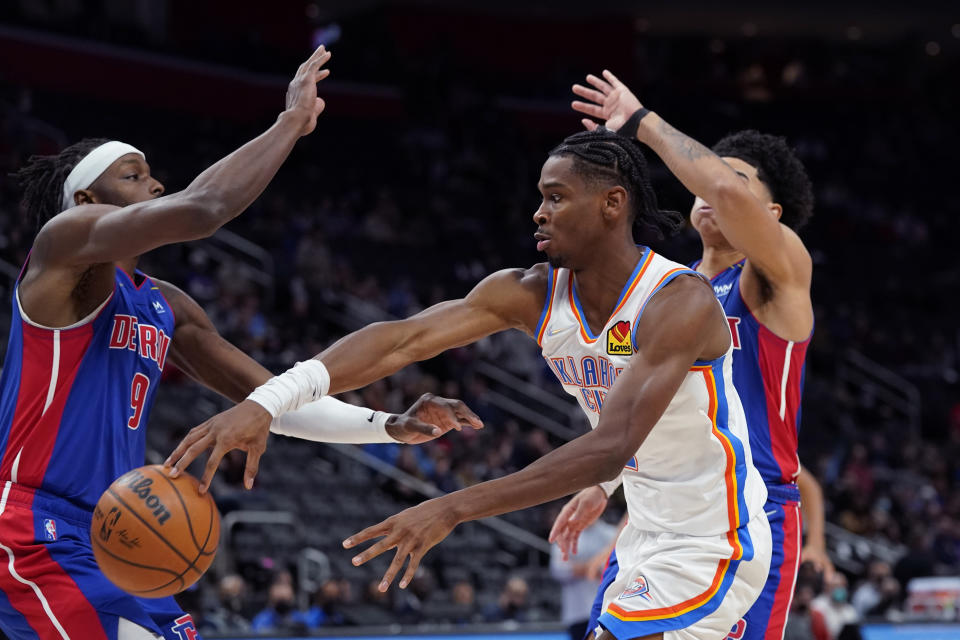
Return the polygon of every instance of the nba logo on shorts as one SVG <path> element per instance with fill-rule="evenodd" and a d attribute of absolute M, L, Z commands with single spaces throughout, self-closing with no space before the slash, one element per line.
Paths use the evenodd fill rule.
<path fill-rule="evenodd" d="M 55 521 L 52 519 L 44 519 L 44 529 L 46 537 L 48 541 L 57 541 L 57 534 Z"/>
<path fill-rule="evenodd" d="M 627 599 L 633 597 L 640 596 L 648 600 L 650 598 L 646 595 L 648 592 L 648 585 L 646 579 L 642 574 L 632 581 L 624 592 L 619 597 L 619 599 Z"/>

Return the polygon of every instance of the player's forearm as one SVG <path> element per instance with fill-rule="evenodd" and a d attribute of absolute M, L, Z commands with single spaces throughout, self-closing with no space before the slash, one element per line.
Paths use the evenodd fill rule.
<path fill-rule="evenodd" d="M 812 473 L 802 466 L 797 481 L 801 497 L 801 511 L 805 528 L 804 541 L 806 545 L 812 545 L 820 549 L 825 549 L 825 515 L 823 493 L 820 485 Z"/>
<path fill-rule="evenodd" d="M 425 350 L 426 341 L 418 339 L 420 332 L 408 321 L 374 323 L 342 338 L 315 357 L 324 363 L 330 375 L 330 395 L 362 387 L 392 374 L 410 364 L 437 355 L 449 346 L 441 344 Z"/>
<path fill-rule="evenodd" d="M 469 487 L 441 498 L 449 503 L 450 511 L 459 523 L 519 510 L 560 498 L 616 477 L 631 456 L 622 453 L 630 449 L 622 440 L 594 430 L 558 448 L 519 471 L 504 477 Z"/>
<path fill-rule="evenodd" d="M 652 111 L 640 121 L 637 138 L 655 151 L 673 173 L 691 193 L 700 197 L 716 209 L 718 217 L 725 213 L 736 213 L 741 207 L 725 205 L 731 201 L 753 197 L 732 168 L 711 150 L 694 139 L 674 128 L 656 113 Z"/>
<path fill-rule="evenodd" d="M 194 179 L 186 189 L 169 197 L 181 202 L 188 202 L 193 215 L 199 218 L 198 222 L 209 235 L 245 210 L 263 191 L 272 179 L 295 145 L 310 115 L 299 110 L 289 110 L 281 113 L 274 125 L 262 134 L 211 166 Z"/>

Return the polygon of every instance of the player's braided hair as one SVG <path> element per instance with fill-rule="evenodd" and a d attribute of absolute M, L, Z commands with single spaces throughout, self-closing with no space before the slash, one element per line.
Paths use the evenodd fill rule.
<path fill-rule="evenodd" d="M 755 130 L 744 130 L 727 135 L 713 146 L 713 151 L 720 156 L 738 158 L 758 169 L 758 177 L 769 189 L 774 201 L 782 206 L 781 222 L 795 230 L 800 229 L 812 215 L 814 203 L 812 184 L 802 163 L 783 137 L 760 133 Z"/>
<path fill-rule="evenodd" d="M 102 138 L 86 138 L 66 148 L 58 154 L 45 156 L 36 155 L 30 156 L 26 165 L 17 171 L 13 176 L 23 190 L 21 202 L 28 215 L 35 218 L 37 230 L 61 211 L 64 184 L 68 175 L 81 159 L 97 147 L 110 140 Z"/>
<path fill-rule="evenodd" d="M 658 206 L 656 196 L 650 182 L 648 165 L 638 142 L 619 135 L 603 127 L 599 127 L 593 131 L 585 131 L 571 135 L 550 152 L 550 156 L 572 156 L 574 169 L 588 184 L 619 185 L 626 189 L 631 209 L 631 219 L 637 224 L 650 229 L 659 238 L 672 235 L 680 229 L 684 221 L 683 217 L 677 212 L 661 210 Z"/>

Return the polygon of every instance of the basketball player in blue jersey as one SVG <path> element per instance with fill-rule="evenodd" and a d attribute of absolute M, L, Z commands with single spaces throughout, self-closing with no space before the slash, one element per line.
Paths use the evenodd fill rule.
<path fill-rule="evenodd" d="M 272 374 L 220 337 L 200 307 L 182 291 L 135 269 L 139 255 L 161 245 L 205 237 L 239 214 L 262 192 L 299 138 L 311 132 L 324 106 L 315 85 L 330 72 L 322 68 L 331 55 L 321 47 L 301 66 L 287 91 L 287 108 L 270 129 L 205 171 L 181 192 L 163 196 L 163 186 L 153 178 L 142 152 L 119 141 L 85 140 L 52 157 L 34 157 L 18 175 L 25 188 L 23 207 L 38 218 L 40 229 L 14 291 L 12 325 L 0 386 L 0 630 L 13 640 L 44 638 L 130 640 L 163 637 L 169 640 L 198 639 L 192 620 L 171 599 L 134 598 L 115 587 L 98 569 L 88 540 L 91 512 L 101 494 L 117 476 L 144 463 L 144 430 L 165 363 L 172 362 L 203 384 L 238 402 Z M 388 416 L 325 398 L 278 422 L 273 430 L 302 437 L 343 441 L 424 441 L 476 418 L 456 402 L 424 397 L 404 416 Z M 258 439 L 230 444 L 247 450 L 247 486 L 251 481 L 267 435 L 263 432 Z"/>
<path fill-rule="evenodd" d="M 674 232 L 683 219 L 658 208 L 639 143 L 603 129 L 571 136 L 551 152 L 542 169 L 538 186 L 543 200 L 533 217 L 537 247 L 549 262 L 495 273 L 482 280 L 464 299 L 444 302 L 405 320 L 373 324 L 338 341 L 312 361 L 301 364 L 258 388 L 246 401 L 192 430 L 171 455 L 171 462 L 182 468 L 206 449 L 223 450 L 222 441 L 266 430 L 272 421 L 323 391 L 337 392 L 362 386 L 412 363 L 505 329 L 519 329 L 537 341 L 549 366 L 567 392 L 575 397 L 595 429 L 559 448 L 519 472 L 422 503 L 349 538 L 348 549 L 379 536 L 383 538 L 353 558 L 357 566 L 392 548 L 397 550 L 379 588 L 385 591 L 410 559 L 399 587 L 408 585 L 424 554 L 461 522 L 530 507 L 622 476 L 632 521 L 617 539 L 622 570 L 606 595 L 606 638 L 722 638 L 757 598 L 766 579 L 770 558 L 770 530 L 763 509 L 767 490 L 752 463 L 744 414 L 732 382 L 732 342 L 725 316 L 705 278 L 633 241 L 634 222 Z M 698 192 L 712 200 L 718 188 L 750 192 L 733 170 L 718 161 L 722 173 Z M 219 460 L 212 454 L 206 466 L 211 475 Z"/>
<path fill-rule="evenodd" d="M 709 278 L 728 318 L 735 348 L 733 360 L 734 381 L 746 413 L 754 461 L 767 486 L 768 500 L 765 509 L 771 523 L 773 547 L 770 575 L 762 595 L 729 635 L 733 638 L 781 640 L 801 558 L 829 573 L 832 569 L 824 544 L 822 492 L 815 478 L 798 464 L 797 445 L 805 355 L 813 330 L 813 311 L 810 292 L 812 266 L 810 256 L 796 232 L 812 214 L 813 197 L 811 184 L 801 163 L 782 139 L 748 130 L 724 137 L 712 150 L 736 171 L 754 197 L 718 197 L 710 203 L 697 196 L 692 208 L 691 223 L 703 239 L 703 256 L 693 267 Z M 605 121 L 607 127 L 622 125 L 641 105 L 634 95 L 608 71 L 603 77 L 587 76 L 589 86 L 576 85 L 573 92 L 590 102 L 573 102 L 574 109 Z M 561 511 L 550 537 L 566 552 L 574 548 L 577 537 L 605 508 L 608 496 L 599 486 L 582 491 Z M 695 143 L 674 130 L 666 129 L 660 135 L 672 144 L 668 145 L 652 133 L 639 139 L 650 144 L 686 184 L 698 160 L 676 152 L 674 148 L 696 149 Z M 614 550 L 609 559 L 594 607 L 593 622 L 599 617 L 603 590 L 616 576 L 618 561 Z M 801 550 L 800 503 L 807 523 L 807 545 Z M 588 130 L 597 126 L 591 119 L 583 119 Z"/>

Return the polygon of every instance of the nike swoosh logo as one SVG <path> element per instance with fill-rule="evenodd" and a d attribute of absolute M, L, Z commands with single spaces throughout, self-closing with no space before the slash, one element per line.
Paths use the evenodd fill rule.
<path fill-rule="evenodd" d="M 369 418 L 368 417 L 367 421 L 372 423 L 374 419 L 375 415 L 375 412 L 373 412 Z"/>
<path fill-rule="evenodd" d="M 572 325 L 557 329 L 553 329 L 548 332 L 547 336 L 552 336 L 568 331 L 577 327 L 577 325 Z"/>

